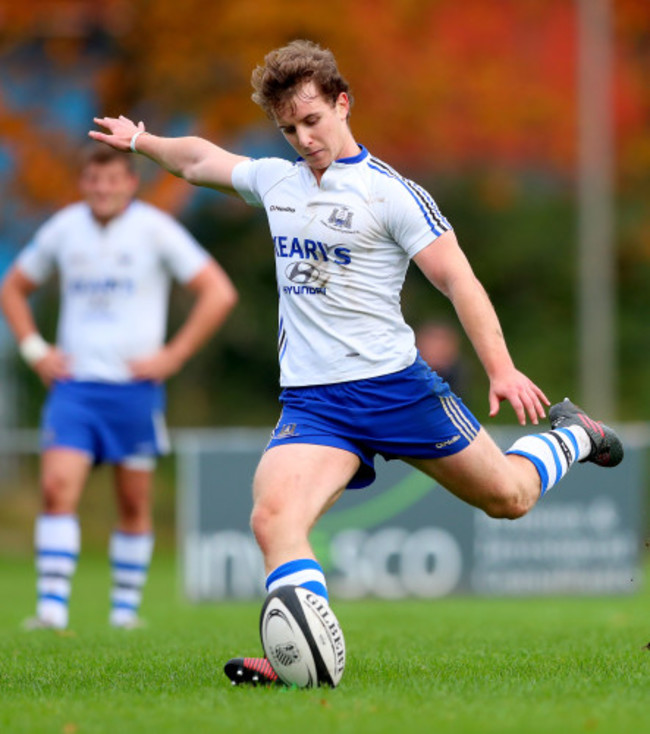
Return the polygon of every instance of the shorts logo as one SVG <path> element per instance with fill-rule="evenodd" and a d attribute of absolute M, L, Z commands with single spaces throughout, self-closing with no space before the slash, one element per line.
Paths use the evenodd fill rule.
<path fill-rule="evenodd" d="M 462 437 L 457 434 L 449 439 L 435 444 L 435 449 L 441 449 L 446 447 L 452 445 L 458 441 Z"/>
<path fill-rule="evenodd" d="M 140 455 L 144 456 L 155 455 L 156 452 L 153 443 L 150 441 L 137 443 L 134 450 L 134 454 L 140 456 Z"/>
<path fill-rule="evenodd" d="M 276 430 L 274 435 L 274 439 L 279 439 L 288 438 L 296 435 L 296 423 L 289 423 L 283 425 Z"/>
<path fill-rule="evenodd" d="M 288 265 L 285 271 L 287 278 L 294 283 L 305 284 L 313 282 L 320 277 L 320 272 L 317 267 L 307 262 L 296 262 Z"/>
<path fill-rule="evenodd" d="M 42 430 L 41 435 L 41 443 L 47 446 L 54 444 L 57 438 L 56 433 L 54 429 L 50 427 L 47 427 Z"/>

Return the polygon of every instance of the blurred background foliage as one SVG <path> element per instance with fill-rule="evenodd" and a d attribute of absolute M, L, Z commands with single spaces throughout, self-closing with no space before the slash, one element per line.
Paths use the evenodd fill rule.
<path fill-rule="evenodd" d="M 0 273 L 40 223 L 57 208 L 77 198 L 77 161 L 94 116 L 126 114 L 160 135 L 201 134 L 241 154 L 292 155 L 278 133 L 250 99 L 250 73 L 269 50 L 294 38 L 307 37 L 333 49 L 356 97 L 351 120 L 354 135 L 375 154 L 429 189 L 450 221 L 495 304 L 516 363 L 555 400 L 577 393 L 576 295 L 576 4 L 569 0 L 331 0 L 327 4 L 299 0 L 60 0 L 0 1 L 0 179 L 4 191 L 0 205 Z M 141 197 L 174 213 L 223 264 L 241 292 L 240 304 L 222 331 L 169 385 L 169 422 L 171 426 L 272 425 L 277 418 L 276 295 L 271 243 L 263 215 L 237 200 L 191 186 L 141 160 Z M 650 415 L 650 382 L 647 378 L 647 315 L 650 311 L 650 9 L 648 0 L 612 0 L 616 153 L 619 419 L 647 420 Z M 407 319 L 415 326 L 426 319 L 452 316 L 449 304 L 412 268 L 402 298 Z M 17 358 L 12 344 L 11 359 L 18 376 L 19 426 L 35 426 L 44 390 Z M 481 421 L 487 418 L 487 383 L 466 342 L 463 356 L 474 368 L 467 400 Z M 33 302 L 45 335 L 52 337 L 55 326 L 56 287 L 45 288 Z M 175 292 L 169 325 L 174 330 L 189 304 Z M 513 422 L 513 413 L 506 408 L 500 421 Z"/>

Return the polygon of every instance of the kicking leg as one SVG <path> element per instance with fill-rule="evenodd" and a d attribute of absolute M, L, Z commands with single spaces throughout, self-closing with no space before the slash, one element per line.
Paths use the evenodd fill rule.
<path fill-rule="evenodd" d="M 439 459 L 418 460 L 404 459 L 437 480 L 444 486 L 463 500 L 483 510 L 490 516 L 514 519 L 526 514 L 535 504 L 539 498 L 562 478 L 576 461 L 590 461 L 601 466 L 616 466 L 623 459 L 623 447 L 619 438 L 612 429 L 594 421 L 566 398 L 548 411 L 552 430 L 525 436 L 517 440 L 504 454 L 483 428 L 469 447 L 454 455 Z"/>

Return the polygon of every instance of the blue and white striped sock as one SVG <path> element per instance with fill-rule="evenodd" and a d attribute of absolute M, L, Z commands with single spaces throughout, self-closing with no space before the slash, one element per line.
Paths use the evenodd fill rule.
<path fill-rule="evenodd" d="M 564 476 L 575 461 L 586 458 L 591 450 L 590 440 L 585 430 L 579 426 L 571 426 L 559 428 L 539 434 L 533 434 L 517 439 L 511 447 L 505 453 L 523 456 L 533 463 L 541 479 L 541 497 Z"/>
<path fill-rule="evenodd" d="M 153 550 L 154 538 L 152 533 L 138 534 L 127 533 L 115 530 L 111 536 L 109 553 L 112 571 L 112 582 L 110 624 L 117 627 L 129 626 L 137 620 L 143 589 L 146 581 Z"/>
<path fill-rule="evenodd" d="M 301 586 L 321 596 L 327 601 L 329 600 L 325 577 L 321 566 L 313 559 L 306 558 L 294 560 L 283 564 L 270 573 L 266 580 L 266 590 L 271 592 L 280 587 L 286 585 Z"/>
<path fill-rule="evenodd" d="M 69 600 L 71 588 L 71 580 L 76 568 L 80 547 L 80 530 L 78 518 L 73 515 L 53 515 L 43 514 L 36 518 L 34 538 L 36 557 L 38 599 L 37 604 L 37 617 L 53 627 L 63 629 L 67 627 L 69 616 Z"/>

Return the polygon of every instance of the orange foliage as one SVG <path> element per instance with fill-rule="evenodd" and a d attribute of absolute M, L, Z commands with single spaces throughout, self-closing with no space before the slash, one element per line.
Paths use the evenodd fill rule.
<path fill-rule="evenodd" d="M 356 136 L 378 155 L 395 162 L 432 171 L 477 166 L 541 167 L 565 174 L 574 170 L 576 149 L 576 3 L 565 0 L 371 0 L 331 0 L 325 5 L 308 0 L 183 0 L 34 0 L 26 4 L 0 0 L 5 50 L 35 35 L 50 38 L 48 50 L 53 63 L 63 70 L 85 63 L 79 40 L 100 28 L 112 39 L 113 51 L 94 81 L 102 103 L 101 114 L 125 113 L 144 118 L 154 130 L 164 130 L 171 118 L 182 116 L 194 120 L 194 131 L 227 143 L 242 129 L 269 124 L 250 99 L 250 73 L 267 51 L 296 37 L 311 38 L 333 49 L 357 99 L 351 120 Z M 643 176 L 650 163 L 650 147 L 646 133 L 650 116 L 650 4 L 645 0 L 612 0 L 615 38 L 615 107 L 621 171 L 627 176 Z M 14 136 L 27 161 L 54 171 L 46 183 L 27 170 L 22 185 L 39 198 L 67 189 L 57 153 L 42 150 L 40 133 L 26 120 L 18 134 L 10 117 L 0 120 L 0 134 Z M 169 180 L 158 194 L 162 200 L 177 196 L 183 186 Z"/>

